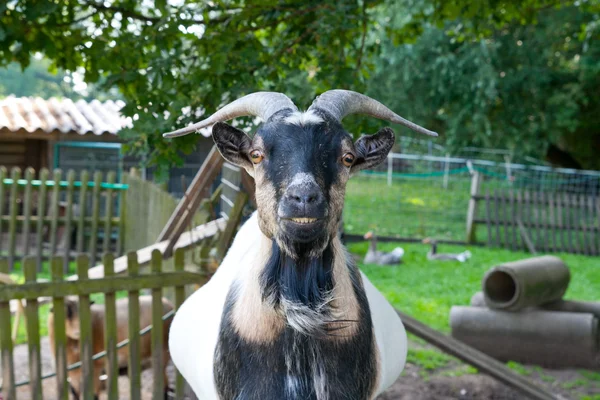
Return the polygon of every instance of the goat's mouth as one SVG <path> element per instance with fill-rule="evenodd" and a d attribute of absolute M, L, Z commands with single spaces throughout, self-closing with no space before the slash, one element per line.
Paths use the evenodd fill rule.
<path fill-rule="evenodd" d="M 310 242 L 322 236 L 325 225 L 325 218 L 305 217 L 288 217 L 280 219 L 280 227 L 285 235 L 290 239 L 297 242 L 304 242 L 302 243 Z"/>
<path fill-rule="evenodd" d="M 316 218 L 309 218 L 305 217 L 303 218 L 289 218 L 289 220 L 295 223 L 304 225 L 308 224 L 312 224 L 318 221 L 318 219 Z"/>

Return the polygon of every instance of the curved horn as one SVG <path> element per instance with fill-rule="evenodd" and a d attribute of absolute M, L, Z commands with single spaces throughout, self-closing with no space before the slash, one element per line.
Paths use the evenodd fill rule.
<path fill-rule="evenodd" d="M 365 114 L 376 118 L 403 125 L 417 132 L 432 136 L 439 136 L 436 132 L 428 130 L 401 117 L 379 102 L 367 96 L 353 91 L 343 90 L 331 90 L 325 92 L 314 100 L 309 110 L 319 108 L 324 110 L 330 113 L 339 121 L 349 114 Z"/>
<path fill-rule="evenodd" d="M 273 114 L 285 108 L 290 108 L 297 112 L 297 108 L 291 100 L 284 94 L 275 92 L 255 92 L 238 99 L 228 104 L 217 111 L 208 118 L 184 128 L 171 132 L 163 134 L 163 137 L 170 138 L 186 135 L 197 131 L 203 128 L 214 125 L 215 123 L 230 120 L 237 117 L 244 116 L 255 116 L 260 117 L 263 121 L 267 121 Z"/>

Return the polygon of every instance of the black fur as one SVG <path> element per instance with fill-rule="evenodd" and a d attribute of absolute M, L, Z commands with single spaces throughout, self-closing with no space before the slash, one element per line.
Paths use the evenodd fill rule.
<path fill-rule="evenodd" d="M 280 298 L 284 298 L 289 301 L 301 304 L 313 309 L 321 305 L 333 288 L 332 268 L 333 264 L 333 254 L 329 245 L 320 257 L 309 257 L 305 255 L 296 261 L 280 249 L 275 240 L 273 240 L 271 256 L 261 274 L 260 281 L 264 301 L 273 301 L 273 306 L 278 306 Z M 297 250 L 297 254 L 307 254 L 307 251 Z"/>
<path fill-rule="evenodd" d="M 247 342 L 237 334 L 232 324 L 231 315 L 237 296 L 236 290 L 232 289 L 228 295 L 223 315 L 219 338 L 215 354 L 215 380 L 219 396 L 223 400 L 268 400 L 275 399 L 298 400 L 366 400 L 374 392 L 376 380 L 376 368 L 375 347 L 370 312 L 365 292 L 361 284 L 358 270 L 354 265 L 349 265 L 349 270 L 360 309 L 355 334 L 343 338 L 329 337 L 321 338 L 304 335 L 287 326 L 277 338 L 268 344 L 258 344 Z M 285 281 L 283 269 L 293 265 L 279 266 L 269 265 L 270 270 L 279 272 L 279 285 L 272 279 L 267 278 L 268 273 L 263 274 L 265 290 L 278 290 L 289 293 L 291 289 L 282 287 L 281 282 Z M 293 291 L 295 296 L 309 302 L 313 297 L 316 284 L 306 285 L 298 284 Z M 318 398 L 316 385 L 320 384 L 327 391 Z M 322 284 L 328 280 L 323 278 Z M 314 275 L 321 275 L 315 271 Z"/>

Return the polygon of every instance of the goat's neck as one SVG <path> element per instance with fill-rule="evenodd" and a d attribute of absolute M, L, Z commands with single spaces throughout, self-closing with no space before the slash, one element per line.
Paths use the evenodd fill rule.
<path fill-rule="evenodd" d="M 295 259 L 288 256 L 270 239 L 263 237 L 260 250 L 247 275 L 237 282 L 238 293 L 233 308 L 234 323 L 239 334 L 249 340 L 262 342 L 274 339 L 286 326 L 290 326 L 299 332 L 312 336 L 328 337 L 329 332 L 336 331 L 336 337 L 343 337 L 352 334 L 360 313 L 358 302 L 356 296 L 356 290 L 364 290 L 358 272 L 351 262 L 338 237 L 336 235 L 319 258 L 311 257 Z"/>

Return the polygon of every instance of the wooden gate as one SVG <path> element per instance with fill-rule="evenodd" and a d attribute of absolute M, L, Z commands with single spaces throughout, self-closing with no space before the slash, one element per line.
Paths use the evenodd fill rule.
<path fill-rule="evenodd" d="M 127 275 L 115 275 L 115 260 L 113 255 L 104 255 L 104 278 L 88 279 L 90 256 L 79 255 L 77 261 L 78 280 L 64 280 L 62 256 L 51 259 L 52 282 L 37 282 L 36 259 L 32 257 L 24 258 L 25 283 L 21 285 L 3 285 L 0 294 L 0 348 L 2 352 L 2 393 L 5 400 L 17 400 L 17 387 L 29 385 L 28 399 L 43 400 L 42 380 L 55 377 L 57 399 L 67 400 L 69 395 L 68 370 L 82 368 L 82 399 L 93 399 L 93 386 L 92 377 L 94 360 L 105 356 L 109 399 L 118 399 L 118 380 L 117 347 L 129 346 L 128 368 L 130 383 L 129 399 L 141 400 L 140 361 L 140 335 L 150 333 L 152 342 L 153 398 L 163 400 L 165 384 L 163 373 L 164 363 L 162 321 L 167 318 L 172 318 L 173 313 L 163 315 L 162 297 L 164 288 L 175 287 L 175 310 L 182 304 L 185 298 L 185 285 L 192 284 L 201 285 L 207 281 L 207 274 L 184 271 L 184 249 L 177 249 L 174 256 L 174 271 L 163 273 L 163 258 L 159 250 L 154 250 L 151 256 L 149 273 L 141 273 L 136 252 L 127 254 Z M 11 317 L 9 303 L 13 299 L 27 299 L 26 318 L 29 364 L 29 380 L 15 383 L 13 345 L 11 334 Z M 129 337 L 127 343 L 117 344 L 116 292 L 127 291 L 129 315 L 139 315 L 139 295 L 141 289 L 152 289 L 152 326 L 140 327 L 139 318 L 128 318 Z M 47 297 L 53 298 L 55 345 L 55 372 L 42 377 L 40 342 L 40 319 L 38 307 L 38 297 Z M 65 296 L 78 296 L 79 303 L 80 327 L 79 349 L 81 362 L 68 366 L 66 361 Z M 105 352 L 96 355 L 92 354 L 92 336 L 90 304 L 90 294 L 103 293 L 105 302 Z M 184 380 L 176 371 L 175 385 L 176 399 L 182 399 L 184 395 Z M 8 260 L 0 260 L 0 273 L 8 272 Z"/>
<path fill-rule="evenodd" d="M 541 252 L 564 252 L 587 255 L 600 255 L 600 200 L 599 196 L 556 192 L 499 189 L 488 191 L 483 195 L 475 194 L 471 198 L 479 203 L 478 207 L 479 211 L 474 223 L 487 225 L 487 242 L 489 246 L 502 247 L 513 250 L 527 250 L 532 253 Z"/>

